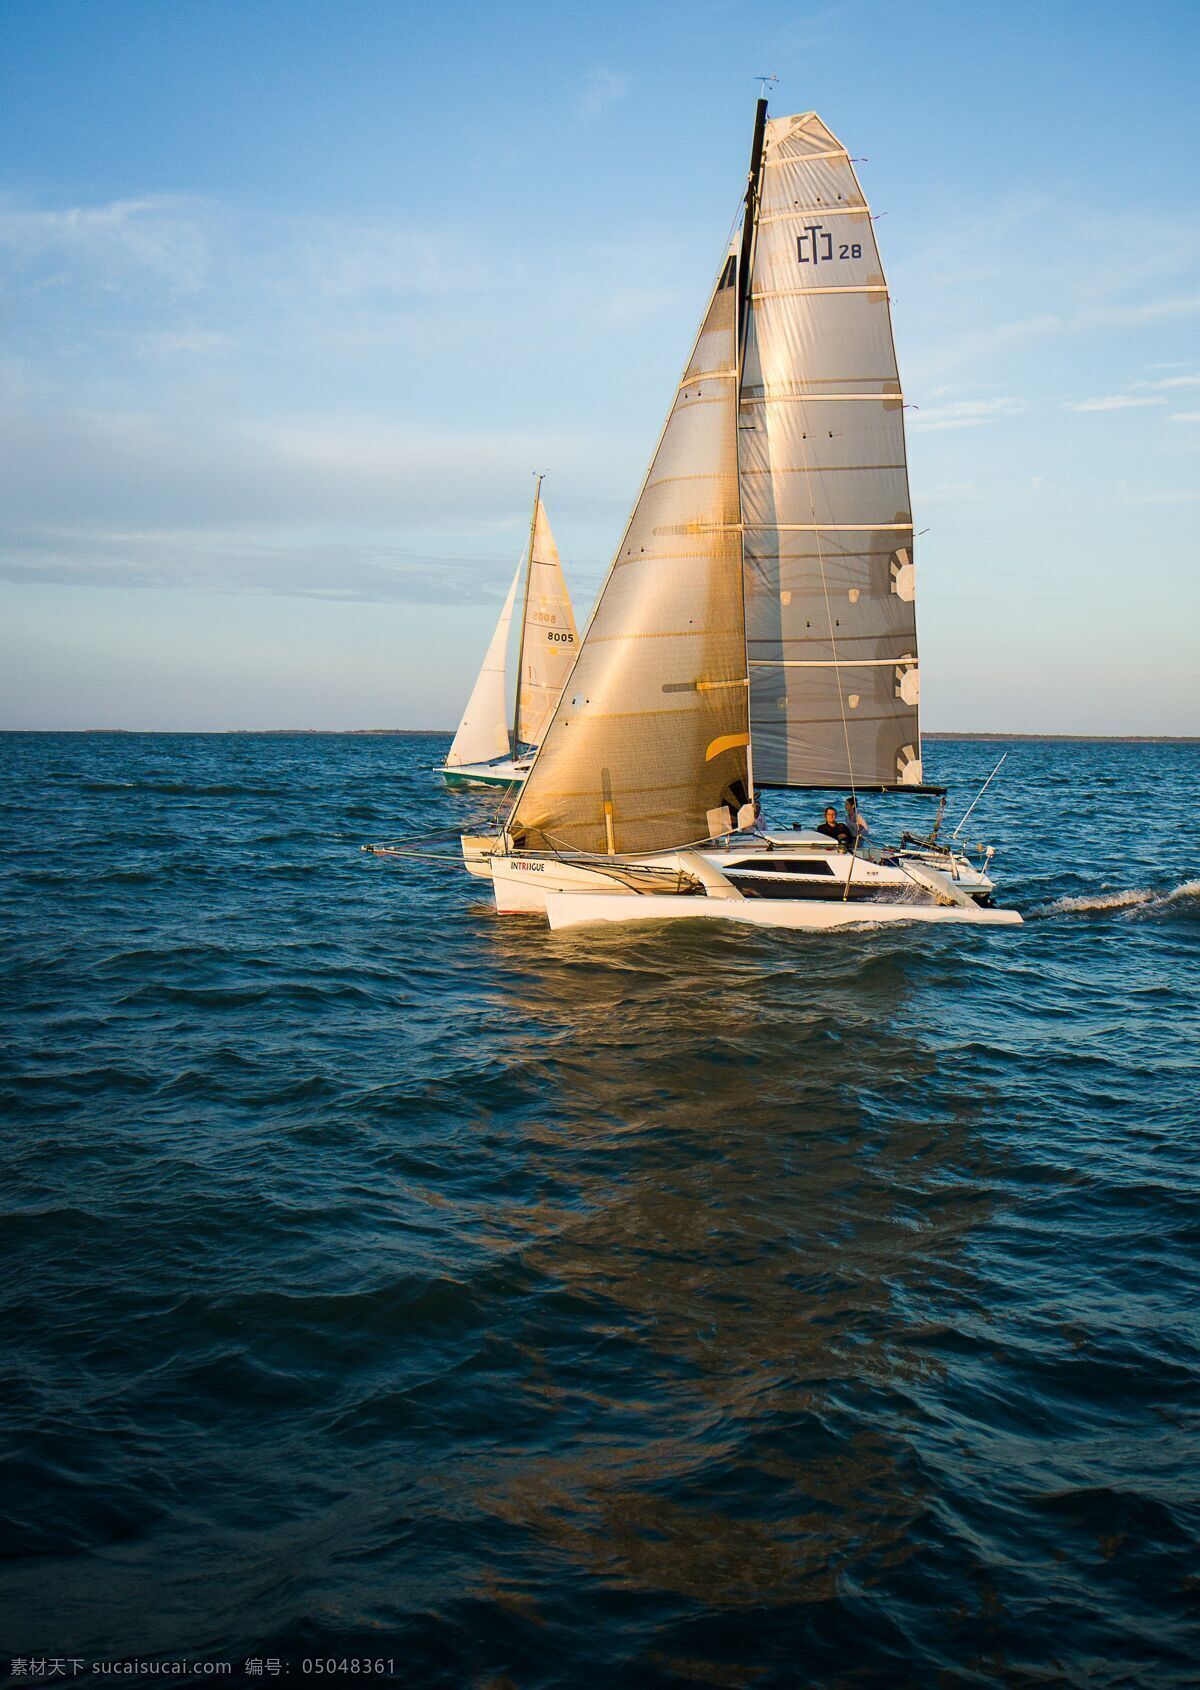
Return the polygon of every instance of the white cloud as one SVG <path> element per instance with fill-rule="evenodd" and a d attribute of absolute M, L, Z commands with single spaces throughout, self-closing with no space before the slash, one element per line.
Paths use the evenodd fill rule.
<path fill-rule="evenodd" d="M 432 233 L 403 225 L 308 222 L 296 222 L 279 229 L 285 249 L 294 243 L 301 254 L 297 272 L 282 285 L 306 295 L 314 290 L 334 300 L 375 297 L 381 299 L 480 292 L 514 278 L 499 261 L 481 259 L 478 243 L 459 231 L 441 230 Z"/>
<path fill-rule="evenodd" d="M 133 412 L 22 412 L 0 423 L 0 496 L 8 530 L 0 541 L 0 577 L 9 581 L 180 587 L 383 601 L 443 602 L 494 597 L 505 583 L 528 523 L 526 500 L 531 466 L 552 466 L 556 512 L 570 512 L 569 533 L 592 535 L 584 556 L 571 555 L 573 577 L 590 578 L 619 521 L 633 478 L 625 442 L 603 435 L 532 434 L 508 429 L 453 433 L 336 420 L 279 424 L 172 417 Z M 623 491 L 613 510 L 597 508 L 606 489 Z"/>
<path fill-rule="evenodd" d="M 0 203 L 0 250 L 13 265 L 25 269 L 41 266 L 49 281 L 62 281 L 64 268 L 83 267 L 94 285 L 110 290 L 123 287 L 143 275 L 182 291 L 200 288 L 207 268 L 213 207 L 185 196 L 149 195 L 90 207 L 71 207 L 59 210 L 29 210 L 8 199 Z"/>
<path fill-rule="evenodd" d="M 1177 422 L 1192 423 L 1196 423 L 1200 422 L 1200 411 L 1191 411 L 1193 412 L 1173 413 L 1170 420 Z"/>
<path fill-rule="evenodd" d="M 1141 380 L 1131 384 L 1137 388 L 1148 388 L 1161 391 L 1200 386 L 1200 374 L 1190 374 L 1152 381 Z"/>
<path fill-rule="evenodd" d="M 178 529 L 138 532 L 65 530 L 17 534 L 0 554 L 0 579 L 21 583 L 212 591 L 225 593 L 278 594 L 335 601 L 435 603 L 499 602 L 503 597 L 512 560 L 444 554 L 433 543 L 425 552 L 376 543 L 348 543 L 338 539 L 290 544 L 276 541 L 252 530 Z"/>
<path fill-rule="evenodd" d="M 1064 408 L 1078 413 L 1108 412 L 1162 405 L 1166 401 L 1157 397 L 1145 397 L 1126 394 L 1118 394 L 1091 398 L 1081 401 L 1065 402 Z"/>
<path fill-rule="evenodd" d="M 1200 294 L 1166 296 L 1133 304 L 1099 307 L 1081 312 L 1075 321 L 1081 327 L 1134 327 L 1144 324 L 1200 314 Z"/>
<path fill-rule="evenodd" d="M 1193 487 L 1182 489 L 1138 490 L 1122 487 L 1121 494 L 1123 502 L 1129 505 L 1159 507 L 1173 506 L 1190 504 L 1200 501 L 1200 490 Z"/>
<path fill-rule="evenodd" d="M 1026 408 L 1022 402 L 1007 396 L 988 399 L 962 400 L 931 407 L 910 407 L 908 422 L 912 428 L 924 432 L 980 426 L 998 418 L 1019 414 Z"/>
<path fill-rule="evenodd" d="M 973 210 L 927 234 L 901 226 L 887 244 L 898 241 L 900 254 L 885 255 L 904 342 L 913 344 L 903 319 L 910 315 L 922 329 L 915 353 L 903 357 L 911 384 L 914 362 L 924 381 L 944 380 L 958 370 L 971 372 L 970 380 L 993 377 L 1009 349 L 1048 339 L 1076 340 L 1105 331 L 1138 333 L 1200 314 L 1200 295 L 1196 283 L 1200 239 L 1193 221 L 1139 208 L 1137 222 L 1144 235 L 1128 263 L 1112 264 L 1111 252 L 1124 249 L 1128 214 L 1119 208 L 1089 215 L 1085 208 L 1074 209 L 1060 227 L 1061 208 L 1050 195 L 1025 194 Z M 1037 251 L 1038 264 L 1014 267 L 1011 256 L 1018 251 Z M 998 305 L 1011 315 L 983 327 Z M 1058 231 L 1051 241 L 1046 236 L 1051 225 Z"/>
<path fill-rule="evenodd" d="M 978 490 L 975 483 L 968 481 L 942 482 L 921 490 L 916 502 L 922 509 L 959 506 L 975 502 L 978 497 Z"/>
<path fill-rule="evenodd" d="M 207 357 L 224 354 L 232 350 L 235 343 L 230 335 L 221 331 L 192 327 L 169 331 L 148 333 L 142 336 L 138 344 L 141 354 L 150 357 Z"/>

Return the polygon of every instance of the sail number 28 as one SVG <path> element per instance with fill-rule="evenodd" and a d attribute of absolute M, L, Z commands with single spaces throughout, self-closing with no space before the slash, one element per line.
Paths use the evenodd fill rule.
<path fill-rule="evenodd" d="M 862 257 L 862 243 L 835 243 L 831 234 L 825 231 L 822 224 L 806 226 L 803 232 L 796 236 L 798 264 L 817 264 L 826 261 L 857 259 Z"/>

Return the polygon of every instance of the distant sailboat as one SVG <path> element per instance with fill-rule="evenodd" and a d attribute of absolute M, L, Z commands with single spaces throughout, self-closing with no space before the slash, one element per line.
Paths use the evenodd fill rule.
<path fill-rule="evenodd" d="M 468 702 L 441 773 L 449 785 L 520 786 L 561 695 L 562 687 L 576 656 L 577 634 L 572 607 L 555 541 L 540 493 L 539 476 L 525 555 L 515 574 Z M 509 720 L 507 651 L 514 609 L 523 575 L 524 589 L 519 630 L 515 694 L 511 724 Z"/>
<path fill-rule="evenodd" d="M 868 207 L 847 152 L 814 112 L 767 122 L 765 99 L 757 109 L 742 228 L 727 250 L 655 455 L 559 704 L 501 835 L 462 840 L 468 869 L 491 877 L 499 910 L 544 909 L 552 924 L 707 916 L 759 925 L 820 928 L 868 920 L 1019 922 L 1018 914 L 991 907 L 990 851 L 973 866 L 962 849 L 930 839 L 884 851 L 816 830 L 769 834 L 758 825 L 755 786 L 845 792 L 937 792 L 922 783 L 912 526 L 900 391 L 887 290 Z"/>

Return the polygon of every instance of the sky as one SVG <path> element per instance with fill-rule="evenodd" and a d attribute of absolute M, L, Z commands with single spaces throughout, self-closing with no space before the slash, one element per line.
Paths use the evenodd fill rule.
<path fill-rule="evenodd" d="M 582 619 L 603 577 L 669 405 L 743 188 L 758 75 L 775 74 L 774 114 L 816 109 L 857 159 L 887 270 L 905 399 L 917 548 L 924 727 L 934 731 L 1200 734 L 1200 157 L 1195 118 L 1200 6 L 1181 2 L 697 0 L 481 4 L 359 0 L 0 0 L 0 727 L 151 729 L 453 727 L 527 533 L 533 471 L 545 471 L 545 498 Z"/>

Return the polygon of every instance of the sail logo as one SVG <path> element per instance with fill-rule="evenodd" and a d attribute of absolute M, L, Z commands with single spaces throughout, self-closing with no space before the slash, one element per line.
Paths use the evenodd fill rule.
<path fill-rule="evenodd" d="M 825 230 L 822 224 L 804 226 L 804 231 L 796 236 L 798 263 L 802 265 L 862 258 L 862 243 L 839 243 L 835 246 L 832 234 Z"/>

